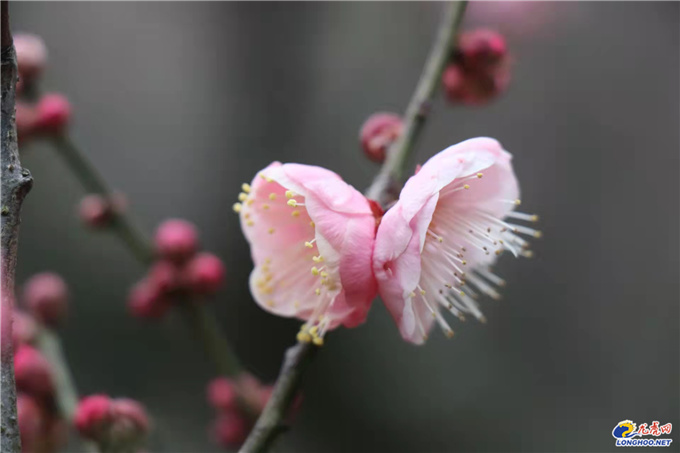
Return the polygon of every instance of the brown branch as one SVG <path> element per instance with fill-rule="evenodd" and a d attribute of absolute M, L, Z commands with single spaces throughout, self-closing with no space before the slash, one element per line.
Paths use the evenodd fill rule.
<path fill-rule="evenodd" d="M 391 147 L 386 161 L 366 193 L 367 197 L 380 202 L 383 206 L 396 199 L 401 186 L 404 169 L 427 117 L 430 102 L 433 97 L 452 49 L 466 7 L 467 1 L 456 1 L 448 5 L 423 72 L 405 114 L 404 132 L 398 141 Z M 285 427 L 282 423 L 299 386 L 302 374 L 309 362 L 316 347 L 308 343 L 299 343 L 286 351 L 285 358 L 271 398 L 239 453 L 255 453 L 266 452 Z"/>
<path fill-rule="evenodd" d="M 15 90 L 17 78 L 17 69 L 16 58 L 9 25 L 8 1 L 2 1 L 1 14 L 2 38 L 1 61 L 1 101 L 2 121 L 0 134 L 1 148 L 0 160 L 1 170 L 1 221 L 0 244 L 1 249 L 0 276 L 1 280 L 0 337 L 0 359 L 1 411 L 0 448 L 3 452 L 16 453 L 21 452 L 21 447 L 16 410 L 16 392 L 13 363 L 12 336 L 12 312 L 15 300 L 14 285 L 16 258 L 21 206 L 24 198 L 32 186 L 32 179 L 29 171 L 22 168 L 19 159 L 15 119 Z"/>

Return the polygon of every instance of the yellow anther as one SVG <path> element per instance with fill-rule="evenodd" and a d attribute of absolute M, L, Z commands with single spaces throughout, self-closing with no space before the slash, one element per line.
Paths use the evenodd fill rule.
<path fill-rule="evenodd" d="M 479 172 L 481 173 L 477 173 L 477 178 L 481 178 L 483 177 L 483 173 Z"/>
<path fill-rule="evenodd" d="M 537 222 L 539 220 L 539 216 L 534 214 L 530 217 L 530 221 L 535 222 Z"/>
<path fill-rule="evenodd" d="M 534 256 L 533 252 L 534 251 L 528 250 L 524 252 L 523 256 L 527 258 L 532 258 Z"/>
<path fill-rule="evenodd" d="M 266 295 L 272 294 L 273 293 L 273 289 L 271 286 L 267 286 L 263 288 L 262 288 L 261 292 Z M 269 301 L 268 304 L 270 306 L 273 306 L 273 302 Z M 271 302 L 271 305 L 270 304 Z"/>
<path fill-rule="evenodd" d="M 313 256 L 312 259 L 313 261 L 318 263 L 323 261 L 323 257 L 320 255 L 318 256 Z"/>
<path fill-rule="evenodd" d="M 433 312 L 435 311 L 431 312 L 431 315 L 433 319 L 437 319 L 435 318 L 437 317 L 435 312 Z"/>
<path fill-rule="evenodd" d="M 265 278 L 266 283 L 267 282 L 270 282 L 272 280 L 273 276 L 273 274 L 267 274 Z"/>
<path fill-rule="evenodd" d="M 262 173 L 259 173 L 259 175 L 262 179 L 266 180 L 266 176 Z"/>
<path fill-rule="evenodd" d="M 266 210 L 270 209 L 270 205 L 265 203 L 265 204 L 262 205 L 262 209 Z"/>
<path fill-rule="evenodd" d="M 300 302 L 296 300 L 295 302 L 294 300 L 294 308 L 299 309 L 300 307 Z"/>
<path fill-rule="evenodd" d="M 312 341 L 313 341 L 314 345 L 318 346 L 322 346 L 324 343 L 324 341 L 322 337 L 314 337 Z"/>
<path fill-rule="evenodd" d="M 452 330 L 446 330 L 445 333 L 448 338 L 453 338 L 454 334 L 454 331 Z"/>
<path fill-rule="evenodd" d="M 233 207 L 233 211 L 237 213 L 240 213 L 242 209 L 242 205 L 239 203 L 234 203 Z"/>
<path fill-rule="evenodd" d="M 315 291 L 315 293 L 318 297 L 321 293 L 321 288 L 316 288 Z"/>
<path fill-rule="evenodd" d="M 290 199 L 294 197 L 295 195 L 293 191 L 291 190 L 287 190 L 285 193 L 286 198 Z"/>
<path fill-rule="evenodd" d="M 440 243 L 443 243 L 443 238 L 441 237 L 439 237 L 438 240 Z"/>
<path fill-rule="evenodd" d="M 411 292 L 409 295 L 410 298 L 412 298 L 416 296 L 415 292 Z"/>
<path fill-rule="evenodd" d="M 268 229 L 268 233 L 270 234 L 274 234 L 275 230 L 276 229 L 272 227 Z"/>
<path fill-rule="evenodd" d="M 467 263 L 467 261 L 463 260 L 462 263 L 462 265 L 466 265 Z"/>
<path fill-rule="evenodd" d="M 316 276 L 319 275 L 319 271 L 317 267 L 315 266 L 311 268 L 311 273 Z"/>
<path fill-rule="evenodd" d="M 541 238 L 542 236 L 542 232 L 540 231 L 535 231 L 534 234 L 533 234 L 535 238 Z"/>
<path fill-rule="evenodd" d="M 297 205 L 297 201 L 292 199 L 288 200 L 287 204 L 292 207 L 296 207 Z"/>
<path fill-rule="evenodd" d="M 321 277 L 326 278 L 327 278 L 329 274 L 327 272 L 323 271 L 320 273 Z"/>
<path fill-rule="evenodd" d="M 310 343 L 312 340 L 312 338 L 307 332 L 301 331 L 297 334 L 297 340 L 302 343 Z"/>
<path fill-rule="evenodd" d="M 318 336 L 318 326 L 314 326 L 309 329 L 309 333 L 313 336 Z"/>
<path fill-rule="evenodd" d="M 264 280 L 260 279 L 259 279 L 257 280 L 256 281 L 256 286 L 258 287 L 262 287 L 266 286 L 266 282 Z"/>
<path fill-rule="evenodd" d="M 471 187 L 467 184 L 466 184 L 462 187 L 467 190 L 468 189 Z"/>
<path fill-rule="evenodd" d="M 463 298 L 466 294 L 462 291 L 459 292 L 460 296 L 463 296 Z"/>
<path fill-rule="evenodd" d="M 242 192 L 240 193 L 239 194 L 238 199 L 239 201 L 243 201 L 247 200 L 248 196 L 246 193 Z"/>
<path fill-rule="evenodd" d="M 307 241 L 307 243 L 306 241 L 304 245 L 306 246 L 305 247 L 309 248 L 313 248 L 313 244 L 312 243 Z"/>
<path fill-rule="evenodd" d="M 314 221 L 310 221 L 309 225 L 314 228 L 315 227 L 315 223 Z"/>
<path fill-rule="evenodd" d="M 248 220 L 247 222 L 247 226 L 254 226 L 254 222 L 252 220 Z"/>
<path fill-rule="evenodd" d="M 294 210 L 293 212 L 292 210 L 291 216 L 294 217 L 299 217 L 300 215 L 301 214 L 299 210 Z"/>
<path fill-rule="evenodd" d="M 250 206 L 256 201 L 252 198 L 251 198 L 247 200 L 246 204 L 249 206 Z"/>
<path fill-rule="evenodd" d="M 249 213 L 245 213 L 244 216 L 245 219 L 249 219 L 251 216 L 251 214 Z"/>
<path fill-rule="evenodd" d="M 241 187 L 243 192 L 250 193 L 251 191 L 251 186 L 247 183 L 243 183 Z"/>
<path fill-rule="evenodd" d="M 420 294 L 424 296 L 426 293 L 426 291 L 424 290 L 420 290 Z"/>
<path fill-rule="evenodd" d="M 271 258 L 266 258 L 265 260 L 265 264 L 271 264 L 272 261 Z"/>
<path fill-rule="evenodd" d="M 274 200 L 276 199 L 277 195 L 274 193 L 270 193 L 269 195 L 269 199 L 273 201 Z"/>
<path fill-rule="evenodd" d="M 270 308 L 275 306 L 275 302 L 272 300 L 270 300 L 266 302 L 267 306 L 271 307 Z"/>
<path fill-rule="evenodd" d="M 516 199 L 514 202 L 515 205 L 517 206 L 521 205 L 521 201 L 520 199 Z"/>

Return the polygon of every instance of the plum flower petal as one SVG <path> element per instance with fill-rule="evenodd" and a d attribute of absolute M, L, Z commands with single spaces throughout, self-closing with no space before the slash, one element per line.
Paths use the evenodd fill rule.
<path fill-rule="evenodd" d="M 303 328 L 302 336 L 321 344 L 324 332 L 339 326 L 354 327 L 364 321 L 371 303 L 377 292 L 377 285 L 373 276 L 371 260 L 375 234 L 375 219 L 369 203 L 364 196 L 342 180 L 337 174 L 323 168 L 298 164 L 274 162 L 258 174 L 250 184 L 245 184 L 234 209 L 240 214 L 241 226 L 249 243 L 255 267 L 250 276 L 250 289 L 257 303 L 266 310 L 281 316 L 295 317 L 309 321 Z"/>
<path fill-rule="evenodd" d="M 374 270 L 381 297 L 395 320 L 404 339 L 419 344 L 425 341 L 434 322 L 438 323 L 449 337 L 454 333 L 441 313 L 442 307 L 462 320 L 469 313 L 481 321 L 485 320 L 476 301 L 480 294 L 500 298 L 495 286 L 503 286 L 504 281 L 487 269 L 505 249 L 516 255 L 530 256 L 526 240 L 518 235 L 540 236 L 540 232 L 528 227 L 509 223 L 506 218 L 536 222 L 537 216 L 513 211 L 519 203 L 519 188 L 511 163 L 511 156 L 496 140 L 489 138 L 474 138 L 452 146 L 434 156 L 405 184 L 398 201 L 383 217 L 377 233 L 374 254 Z"/>

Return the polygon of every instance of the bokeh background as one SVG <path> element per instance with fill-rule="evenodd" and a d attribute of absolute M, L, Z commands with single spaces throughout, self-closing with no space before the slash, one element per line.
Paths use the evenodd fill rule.
<path fill-rule="evenodd" d="M 502 301 L 483 303 L 489 324 L 457 323 L 455 341 L 436 333 L 423 348 L 404 343 L 383 306 L 376 303 L 364 327 L 332 333 L 304 381 L 305 404 L 292 431 L 279 443 L 280 452 L 422 452 L 479 451 L 594 452 L 615 450 L 611 429 L 622 419 L 679 423 L 679 312 L 678 308 L 680 4 L 652 2 L 564 3 L 472 3 L 465 26 L 489 26 L 506 34 L 514 58 L 512 86 L 505 97 L 484 108 L 451 107 L 439 99 L 417 150 L 420 163 L 450 144 L 479 135 L 495 136 L 514 154 L 525 210 L 540 213 L 544 238 L 536 244 L 534 260 L 501 259 L 498 272 L 510 281 Z M 106 3 L 23 2 L 11 4 L 13 29 L 43 35 L 51 52 L 44 87 L 66 93 L 75 105 L 73 135 L 112 185 L 128 194 L 136 221 L 149 235 L 163 218 L 189 218 L 200 227 L 204 247 L 219 254 L 228 264 L 228 285 L 212 302 L 220 322 L 247 367 L 264 381 L 275 379 L 284 349 L 293 342 L 299 323 L 267 315 L 252 302 L 246 285 L 252 262 L 232 208 L 241 184 L 273 160 L 318 164 L 333 169 L 358 188 L 366 188 L 378 167 L 363 158 L 356 139 L 363 119 L 376 110 L 403 111 L 416 83 L 443 7 L 440 3 Z M 82 229 L 74 211 L 83 191 L 66 166 L 47 145 L 35 145 L 22 151 L 25 165 L 32 170 L 36 183 L 25 203 L 19 253 L 19 282 L 36 271 L 55 270 L 67 278 L 73 293 L 71 317 L 61 333 L 81 393 L 104 392 L 137 398 L 148 406 L 157 424 L 150 451 L 195 452 L 220 451 L 206 433 L 213 414 L 205 402 L 204 385 L 215 373 L 179 317 L 171 316 L 157 324 L 144 324 L 125 314 L 126 291 L 145 272 L 116 238 Z M 677 451 L 680 439 L 674 431 L 671 449 Z"/>

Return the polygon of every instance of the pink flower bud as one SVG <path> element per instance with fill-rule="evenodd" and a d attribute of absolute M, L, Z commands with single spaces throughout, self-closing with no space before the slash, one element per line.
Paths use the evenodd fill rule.
<path fill-rule="evenodd" d="M 44 135 L 53 135 L 63 133 L 71 118 L 71 107 L 70 103 L 66 97 L 57 93 L 51 93 L 43 96 L 39 101 L 37 105 L 37 113 L 36 128 L 38 132 Z"/>
<path fill-rule="evenodd" d="M 220 414 L 213 427 L 215 438 L 219 444 L 226 448 L 234 448 L 240 446 L 245 440 L 249 431 L 249 423 L 242 414 L 236 411 L 230 411 Z"/>
<path fill-rule="evenodd" d="M 18 423 L 20 432 L 22 447 L 22 451 L 33 451 L 36 444 L 40 439 L 45 423 L 45 418 L 44 414 L 36 400 L 30 396 L 20 392 L 17 396 L 17 403 Z"/>
<path fill-rule="evenodd" d="M 95 394 L 82 399 L 78 405 L 74 419 L 74 423 L 81 436 L 88 439 L 99 439 L 112 421 L 111 406 L 112 408 L 112 400 L 107 395 L 101 394 Z"/>
<path fill-rule="evenodd" d="M 506 90 L 510 79 L 509 67 L 505 66 L 498 67 L 488 71 L 467 71 L 460 64 L 455 63 L 448 65 L 443 74 L 442 80 L 448 100 L 454 103 L 460 103 L 470 105 L 481 105 L 487 103 L 499 95 Z"/>
<path fill-rule="evenodd" d="M 112 423 L 109 435 L 115 442 L 126 444 L 136 444 L 145 437 L 149 430 L 150 424 L 147 414 L 144 408 L 141 404 L 134 400 L 126 398 L 120 398 L 112 401 L 110 412 L 111 412 Z"/>
<path fill-rule="evenodd" d="M 120 194 L 114 194 L 110 200 L 99 194 L 91 194 L 84 197 L 79 204 L 79 216 L 84 225 L 96 229 L 108 227 L 115 216 L 124 212 L 127 206 L 127 201 L 124 195 Z"/>
<path fill-rule="evenodd" d="M 43 40 L 37 35 L 22 33 L 15 33 L 13 39 L 16 53 L 19 76 L 24 79 L 30 79 L 38 76 L 43 72 L 47 59 L 47 49 Z"/>
<path fill-rule="evenodd" d="M 381 163 L 385 160 L 387 148 L 398 138 L 401 133 L 403 126 L 403 122 L 400 116 L 392 113 L 379 112 L 372 115 L 364 122 L 360 132 L 360 139 L 361 145 L 366 156 L 371 160 L 375 162 Z"/>
<path fill-rule="evenodd" d="M 149 284 L 156 288 L 162 295 L 179 289 L 182 283 L 180 270 L 177 265 L 169 261 L 163 260 L 159 260 L 149 270 L 148 278 Z"/>
<path fill-rule="evenodd" d="M 160 255 L 164 258 L 179 262 L 184 261 L 188 259 L 195 254 L 198 246 L 198 234 L 194 225 L 187 221 L 180 219 L 170 219 L 163 222 L 156 231 L 155 238 L 156 247 Z"/>
<path fill-rule="evenodd" d="M 49 272 L 46 272 L 37 274 L 32 277 L 24 284 L 23 295 L 23 302 L 34 317 L 44 324 L 50 326 L 56 326 L 62 321 L 67 312 L 69 295 L 67 286 L 63 279 L 57 274 Z"/>
<path fill-rule="evenodd" d="M 486 70 L 491 69 L 502 62 L 507 56 L 507 45 L 504 37 L 500 34 L 492 30 L 484 29 L 478 29 L 462 33 L 459 38 L 458 47 L 462 63 L 466 68 L 480 70 Z"/>
<path fill-rule="evenodd" d="M 150 319 L 160 318 L 166 312 L 169 307 L 169 302 L 163 297 L 158 289 L 147 280 L 142 280 L 135 285 L 131 290 L 128 297 L 128 308 L 131 314 L 136 317 Z"/>
<path fill-rule="evenodd" d="M 36 349 L 30 346 L 24 344 L 19 347 L 16 352 L 14 357 L 15 377 L 17 389 L 31 395 L 38 397 L 47 397 L 53 393 L 53 383 L 51 373 L 51 366 L 45 357 Z"/>
<path fill-rule="evenodd" d="M 219 377 L 210 382 L 207 389 L 207 398 L 209 403 L 217 409 L 222 411 L 237 410 L 237 392 L 234 386 L 234 382 L 228 378 Z"/>
<path fill-rule="evenodd" d="M 207 253 L 200 253 L 188 263 L 186 270 L 186 277 L 190 290 L 199 294 L 211 294 L 217 291 L 224 281 L 225 275 L 225 269 L 224 265 L 220 259 L 214 255 Z"/>
<path fill-rule="evenodd" d="M 38 327 L 34 319 L 29 315 L 19 310 L 14 310 L 13 313 L 12 338 L 13 344 L 13 349 L 17 350 L 20 345 L 25 344 L 30 344 L 35 341 L 38 331 Z"/>

